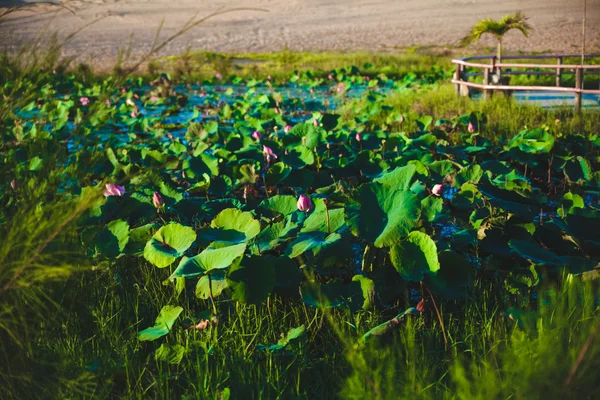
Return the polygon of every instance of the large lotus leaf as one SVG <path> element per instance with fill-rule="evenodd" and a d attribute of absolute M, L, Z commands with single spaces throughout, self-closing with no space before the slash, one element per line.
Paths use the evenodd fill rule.
<path fill-rule="evenodd" d="M 554 145 L 555 140 L 553 135 L 549 133 L 546 129 L 540 128 L 532 130 L 523 130 L 512 139 L 510 141 L 506 147 L 506 149 L 511 149 L 516 147 L 524 153 L 533 154 L 538 154 L 547 153 L 551 151 Z"/>
<path fill-rule="evenodd" d="M 302 224 L 301 233 L 306 233 L 319 231 L 322 232 L 328 232 L 327 217 L 328 212 L 329 217 L 329 232 L 337 232 L 344 224 L 344 208 L 329 210 L 326 214 L 325 208 L 319 210 L 315 209 Z"/>
<path fill-rule="evenodd" d="M 395 189 L 405 191 L 409 190 L 412 180 L 415 175 L 417 168 L 415 164 L 409 164 L 403 167 L 399 167 L 389 172 L 387 172 L 380 177 L 373 180 L 375 181 Z"/>
<path fill-rule="evenodd" d="M 295 169 L 299 169 L 304 167 L 310 165 L 314 164 L 315 160 L 314 154 L 312 150 L 302 145 L 299 145 L 289 150 L 282 158 L 285 163 Z"/>
<path fill-rule="evenodd" d="M 191 228 L 175 223 L 171 223 L 160 228 L 146 244 L 144 251 L 144 258 L 156 266 L 162 268 L 166 267 L 172 263 L 188 249 L 196 239 L 196 232 Z"/>
<path fill-rule="evenodd" d="M 579 155 L 566 163 L 563 170 L 565 175 L 570 182 L 578 182 L 583 180 L 587 180 L 591 177 L 593 170 L 589 161 Z"/>
<path fill-rule="evenodd" d="M 558 215 L 564 218 L 569 214 L 574 213 L 578 209 L 584 209 L 584 201 L 582 197 L 576 194 L 567 191 L 564 195 L 561 201 L 561 206 L 557 210 Z"/>
<path fill-rule="evenodd" d="M 93 235 L 93 230 L 84 231 L 83 237 L 84 242 L 88 242 L 88 246 L 92 248 L 104 257 L 114 258 L 123 252 L 130 239 L 130 234 L 129 225 L 126 221 L 120 220 L 114 220 L 109 223 L 102 229 L 98 233 L 92 240 L 85 237 L 89 235 Z"/>
<path fill-rule="evenodd" d="M 288 257 L 284 256 L 278 256 L 276 266 L 275 264 L 276 276 L 276 289 L 281 292 L 288 294 L 298 294 L 298 289 L 302 276 L 302 272 L 295 261 Z"/>
<path fill-rule="evenodd" d="M 166 362 L 169 364 L 175 365 L 179 364 L 182 360 L 185 353 L 185 347 L 179 344 L 171 345 L 164 343 L 155 351 L 155 361 L 161 361 Z"/>
<path fill-rule="evenodd" d="M 230 208 L 220 212 L 211 223 L 211 229 L 202 233 L 203 238 L 210 238 L 214 241 L 237 243 L 245 242 L 255 237 L 260 231 L 260 222 L 254 219 L 250 212 L 244 212 L 238 209 Z"/>
<path fill-rule="evenodd" d="M 292 171 L 291 167 L 282 162 L 277 162 L 270 166 L 265 176 L 265 181 L 268 186 L 272 186 L 278 184 L 289 176 Z"/>
<path fill-rule="evenodd" d="M 392 246 L 390 252 L 390 258 L 392 263 L 402 278 L 411 281 L 422 281 L 425 274 L 435 274 L 440 268 L 435 242 L 426 234 L 418 231 L 417 231 L 413 231 L 404 240 Z"/>
<path fill-rule="evenodd" d="M 560 266 L 564 263 L 556 254 L 551 251 L 545 249 L 536 242 L 532 240 L 510 240 L 509 243 L 510 248 L 517 254 L 535 264 Z"/>
<path fill-rule="evenodd" d="M 253 254 L 259 254 L 276 248 L 280 243 L 284 241 L 285 237 L 297 228 L 298 225 L 289 217 L 285 220 L 269 224 L 266 228 L 262 230 L 253 243 L 256 245 L 252 248 Z"/>
<path fill-rule="evenodd" d="M 421 201 L 422 217 L 428 221 L 432 223 L 441 212 L 442 213 L 444 200 L 440 197 L 428 196 Z"/>
<path fill-rule="evenodd" d="M 195 293 L 198 298 L 206 300 L 210 298 L 211 289 L 213 298 L 217 298 L 228 287 L 228 283 L 226 279 L 226 271 L 222 270 L 214 272 L 210 274 L 210 277 L 207 275 L 202 276 L 198 281 L 196 288 Z"/>
<path fill-rule="evenodd" d="M 325 232 L 316 231 L 316 232 L 305 233 L 298 236 L 298 238 L 289 244 L 284 253 L 291 258 L 294 258 L 299 256 L 310 250 L 315 254 L 321 250 L 338 242 L 341 240 L 341 235 L 337 233 L 328 234 Z"/>
<path fill-rule="evenodd" d="M 235 260 L 243 255 L 246 249 L 246 244 L 244 243 L 228 246 L 218 243 L 214 243 L 208 247 L 195 257 L 190 258 L 184 257 L 177 268 L 168 279 L 173 279 L 181 277 L 190 277 L 208 274 L 214 271 L 228 268 Z"/>
<path fill-rule="evenodd" d="M 481 178 L 483 174 L 483 169 L 477 164 L 473 164 L 475 165 L 470 165 L 460 170 L 456 175 L 454 181 L 454 187 L 460 187 L 466 183 L 472 183 L 477 184 Z"/>
<path fill-rule="evenodd" d="M 259 206 L 260 211 L 264 210 L 273 213 L 278 213 L 286 216 L 298 210 L 297 205 L 297 199 L 295 196 L 287 195 L 277 195 L 262 201 Z"/>
<path fill-rule="evenodd" d="M 353 196 L 354 203 L 347 205 L 345 212 L 346 223 L 354 235 L 364 239 L 378 247 L 391 246 L 409 233 L 416 224 L 420 217 L 420 200 L 417 195 L 409 191 L 401 191 L 376 183 L 362 184 Z"/>
<path fill-rule="evenodd" d="M 369 310 L 374 307 L 375 299 L 375 283 L 367 277 L 362 275 L 355 275 L 353 278 L 349 288 L 350 296 L 348 300 L 348 305 L 351 311 L 356 311 L 360 309 Z"/>
<path fill-rule="evenodd" d="M 277 258 L 269 254 L 264 256 L 255 256 L 245 257 L 240 264 L 231 267 L 227 275 L 227 282 L 232 291 L 232 298 L 237 301 L 250 304 L 258 304 L 267 299 L 275 286 L 276 279 L 275 266 L 277 262 Z"/>
<path fill-rule="evenodd" d="M 337 280 L 324 284 L 317 282 L 306 281 L 302 283 L 300 290 L 302 298 L 302 301 L 314 307 L 323 308 L 338 307 L 344 303 L 348 295 L 348 289 L 341 280 L 336 279 Z"/>
<path fill-rule="evenodd" d="M 296 124 L 290 131 L 283 139 L 284 145 L 295 144 L 301 142 L 303 137 L 306 144 L 306 147 L 311 148 L 318 146 L 320 136 L 313 124 L 309 123 L 302 123 L 300 124 Z"/>
<path fill-rule="evenodd" d="M 139 333 L 138 337 L 140 341 L 153 341 L 167 334 L 170 330 L 176 320 L 183 310 L 183 308 L 178 306 L 173 306 L 167 305 L 162 308 L 155 322 L 154 326 L 143 330 Z"/>
<path fill-rule="evenodd" d="M 493 185 L 488 179 L 482 179 L 478 186 L 479 191 L 484 195 L 489 198 L 493 206 L 500 208 L 525 218 L 532 218 L 539 213 L 539 207 L 533 199 L 529 197 L 512 190 L 505 190 Z"/>
<path fill-rule="evenodd" d="M 426 285 L 433 293 L 446 299 L 451 300 L 464 296 L 473 283 L 473 279 L 475 271 L 474 267 L 464 256 L 452 251 L 443 251 L 438 256 L 440 266 L 440 270 L 434 275 L 427 275 L 425 278 Z"/>
<path fill-rule="evenodd" d="M 218 158 L 208 154 L 202 154 L 198 157 L 192 157 L 188 159 L 183 162 L 183 168 L 186 172 L 186 175 L 190 178 L 195 179 L 196 177 L 200 177 L 204 174 L 208 174 L 210 176 L 215 176 L 219 175 L 219 171 Z"/>
<path fill-rule="evenodd" d="M 151 223 L 135 228 L 131 229 L 129 233 L 129 240 L 125 248 L 124 253 L 131 255 L 139 255 L 143 253 L 145 245 L 151 238 L 155 232 L 159 228 L 159 224 Z"/>
<path fill-rule="evenodd" d="M 430 169 L 432 179 L 436 180 L 440 182 L 448 175 L 454 173 L 453 163 L 447 160 L 443 160 L 441 161 L 436 161 L 428 165 L 429 171 Z"/>

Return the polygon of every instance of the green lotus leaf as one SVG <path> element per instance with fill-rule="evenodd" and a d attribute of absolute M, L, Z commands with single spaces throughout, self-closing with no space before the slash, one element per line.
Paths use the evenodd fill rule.
<path fill-rule="evenodd" d="M 343 305 L 348 295 L 348 289 L 341 280 L 336 279 L 336 280 L 323 284 L 316 282 L 304 281 L 300 288 L 302 299 L 302 301 L 316 308 L 324 308 L 337 307 Z"/>
<path fill-rule="evenodd" d="M 551 251 L 544 249 L 543 247 L 533 240 L 509 240 L 509 247 L 518 255 L 530 261 L 535 264 L 560 266 L 564 263 L 556 254 Z"/>
<path fill-rule="evenodd" d="M 228 208 L 220 212 L 212 221 L 210 230 L 201 234 L 205 238 L 211 238 L 212 241 L 216 241 L 236 243 L 240 243 L 248 241 L 258 235 L 260 231 L 260 222 L 254 219 L 250 212 L 244 212 L 238 209 L 232 208 Z"/>
<path fill-rule="evenodd" d="M 246 249 L 246 244 L 242 243 L 234 245 L 226 245 L 226 243 L 213 243 L 199 254 L 192 258 L 185 257 L 181 260 L 178 267 L 168 279 L 173 279 L 181 277 L 190 277 L 208 274 L 215 270 L 227 269 L 235 260 L 243 255 Z"/>
<path fill-rule="evenodd" d="M 265 181 L 267 185 L 271 186 L 279 184 L 280 182 L 288 177 L 292 171 L 291 167 L 282 162 L 277 162 L 270 166 L 265 176 Z"/>
<path fill-rule="evenodd" d="M 411 281 L 423 281 L 425 274 L 435 274 L 440 268 L 438 257 L 436 244 L 427 234 L 417 231 L 413 231 L 405 239 L 391 247 L 390 252 L 390 256 L 391 262 L 403 279 Z"/>
<path fill-rule="evenodd" d="M 558 215 L 564 218 L 569 214 L 574 213 L 578 209 L 584 209 L 584 201 L 582 197 L 576 194 L 567 191 L 564 195 L 561 201 L 561 206 L 557 210 Z"/>
<path fill-rule="evenodd" d="M 175 321 L 183 310 L 183 307 L 167 305 L 162 308 L 155 322 L 155 326 L 142 330 L 144 331 L 139 332 L 138 339 L 141 341 L 152 341 L 166 335 L 171 329 Z"/>
<path fill-rule="evenodd" d="M 82 238 L 85 243 L 104 257 L 114 258 L 123 252 L 130 239 L 130 234 L 129 225 L 126 221 L 120 220 L 114 220 L 109 223 L 103 228 L 98 231 L 94 229 L 88 229 L 82 234 Z"/>
<path fill-rule="evenodd" d="M 440 268 L 435 275 L 426 275 L 425 278 L 426 285 L 434 294 L 446 299 L 451 300 L 464 296 L 469 288 L 473 286 L 473 279 L 475 272 L 474 266 L 463 256 L 453 251 L 442 251 L 438 256 Z"/>
<path fill-rule="evenodd" d="M 546 129 L 538 128 L 539 129 L 527 130 L 523 130 L 510 140 L 506 148 L 507 149 L 517 148 L 521 151 L 528 154 L 538 154 L 547 153 L 551 151 L 554 145 L 555 140 L 553 135 L 549 133 Z"/>
<path fill-rule="evenodd" d="M 316 205 L 315 211 L 310 214 L 303 223 L 302 226 L 301 233 L 307 233 L 320 231 L 321 232 L 328 232 L 327 217 L 327 213 L 329 216 L 329 232 L 337 232 L 344 224 L 344 209 L 341 208 L 329 210 L 326 214 L 325 208 L 319 208 Z M 319 200 L 315 200 L 315 204 L 319 204 Z"/>
<path fill-rule="evenodd" d="M 443 198 L 439 197 L 432 196 L 428 196 L 421 201 L 422 217 L 428 221 L 433 222 L 436 218 L 442 211 L 444 202 Z"/>
<path fill-rule="evenodd" d="M 369 310 L 373 308 L 375 304 L 375 283 L 367 277 L 362 275 L 356 275 L 352 278 L 352 282 L 350 286 L 350 297 L 348 303 L 351 311 L 356 311 L 360 309 Z"/>
<path fill-rule="evenodd" d="M 144 258 L 159 268 L 163 268 L 168 266 L 184 253 L 192 244 L 196 239 L 196 232 L 191 228 L 175 223 L 171 223 L 160 228 L 146 244 L 144 251 Z"/>
<path fill-rule="evenodd" d="M 374 181 L 390 187 L 394 189 L 405 191 L 409 190 L 412 180 L 415 175 L 417 168 L 415 164 L 408 164 L 408 165 L 401 167 L 395 169 L 382 175 L 381 177 L 374 179 Z"/>
<path fill-rule="evenodd" d="M 232 299 L 243 303 L 252 304 L 258 304 L 267 299 L 271 293 L 275 286 L 276 279 L 275 266 L 277 262 L 277 258 L 270 255 L 264 256 L 255 256 L 245 257 L 240 264 L 232 266 L 229 270 L 227 276 L 228 285 L 232 291 Z"/>
<path fill-rule="evenodd" d="M 179 344 L 171 345 L 164 343 L 155 351 L 155 361 L 162 361 L 172 365 L 180 364 L 182 360 L 185 353 L 185 347 Z"/>
<path fill-rule="evenodd" d="M 198 298 L 205 300 L 210 299 L 211 289 L 213 298 L 219 297 L 224 290 L 228 287 L 228 283 L 226 279 L 226 270 L 218 270 L 210 274 L 210 277 L 207 275 L 202 276 L 198 281 L 196 286 L 195 293 Z"/>
<path fill-rule="evenodd" d="M 454 187 L 460 187 L 466 183 L 472 183 L 477 184 L 481 178 L 483 174 L 483 169 L 477 164 L 473 164 L 475 165 L 470 165 L 460 170 L 456 175 L 454 181 Z"/>
<path fill-rule="evenodd" d="M 346 223 L 354 235 L 364 239 L 378 247 L 391 246 L 409 233 L 419 220 L 421 212 L 420 205 L 420 199 L 413 192 L 395 190 L 389 187 L 376 183 L 362 184 L 356 191 L 353 197 L 354 202 L 346 206 L 345 214 Z"/>
<path fill-rule="evenodd" d="M 287 195 L 277 195 L 267 199 L 263 200 L 259 205 L 259 209 L 277 213 L 281 214 L 286 216 L 298 210 L 297 205 L 297 199 L 295 196 Z"/>
<path fill-rule="evenodd" d="M 159 227 L 159 225 L 154 223 L 150 223 L 136 228 L 131 229 L 129 232 L 129 240 L 125 248 L 124 253 L 131 255 L 139 255 L 143 253 L 145 245 L 148 242 Z"/>
<path fill-rule="evenodd" d="M 317 231 L 315 232 L 307 233 L 299 235 L 298 238 L 288 245 L 284 253 L 291 258 L 294 258 L 299 256 L 310 250 L 312 250 L 315 254 L 322 249 L 334 244 L 340 240 L 341 240 L 341 236 L 336 233 L 328 234 L 325 232 L 321 232 Z"/>

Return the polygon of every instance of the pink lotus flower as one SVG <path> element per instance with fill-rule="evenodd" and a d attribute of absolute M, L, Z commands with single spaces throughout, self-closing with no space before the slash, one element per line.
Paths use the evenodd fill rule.
<path fill-rule="evenodd" d="M 288 125 L 283 128 L 283 129 L 286 134 L 290 132 L 292 128 L 292 126 Z"/>
<path fill-rule="evenodd" d="M 82 97 L 79 99 L 82 106 L 87 106 L 90 102 L 89 98 L 86 97 Z"/>
<path fill-rule="evenodd" d="M 121 186 L 109 183 L 105 185 L 105 189 L 103 193 L 105 197 L 118 196 L 123 196 L 125 192 L 125 189 Z"/>
<path fill-rule="evenodd" d="M 298 198 L 297 204 L 298 210 L 302 211 L 303 212 L 307 212 L 311 209 L 313 205 L 312 201 L 309 196 L 304 195 L 300 195 L 299 200 Z"/>
<path fill-rule="evenodd" d="M 469 122 L 468 127 L 468 132 L 473 133 L 475 132 L 475 128 L 472 122 Z"/>
<path fill-rule="evenodd" d="M 159 99 L 159 98 L 155 96 L 151 96 L 149 100 L 149 101 L 153 103 L 158 101 Z"/>
<path fill-rule="evenodd" d="M 219 80 L 223 79 L 222 78 L 222 74 L 220 73 L 216 73 L 215 78 Z"/>
<path fill-rule="evenodd" d="M 138 114 L 136 110 L 134 110 L 136 109 L 132 110 L 131 115 L 132 118 L 137 118 Z"/>
<path fill-rule="evenodd" d="M 256 131 L 252 133 L 251 137 L 256 140 L 258 141 L 262 138 L 262 134 L 260 132 Z"/>
<path fill-rule="evenodd" d="M 164 200 L 162 196 L 157 192 L 154 192 L 153 195 L 153 205 L 157 208 L 162 208 L 164 205 Z"/>
<path fill-rule="evenodd" d="M 319 121 L 316 119 L 314 119 L 313 123 L 315 127 L 318 127 L 319 125 Z"/>
<path fill-rule="evenodd" d="M 122 88 L 121 91 L 123 93 L 127 92 L 126 91 L 126 88 Z"/>
<path fill-rule="evenodd" d="M 270 80 L 272 79 L 271 75 L 268 75 L 267 80 L 271 81 Z"/>
<path fill-rule="evenodd" d="M 433 186 L 432 190 L 432 194 L 439 197 L 443 192 L 443 185 L 439 184 L 437 184 Z"/>
<path fill-rule="evenodd" d="M 330 80 L 333 80 L 334 76 L 333 78 L 333 74 L 330 73 L 328 76 L 329 81 Z"/>
<path fill-rule="evenodd" d="M 278 157 L 269 147 L 265 146 L 263 146 L 263 153 L 265 156 L 267 160 L 267 162 L 269 162 L 273 159 L 277 159 Z"/>
<path fill-rule="evenodd" d="M 110 106 L 111 105 L 110 100 L 106 99 L 108 100 L 105 100 L 104 104 L 108 106 Z"/>
<path fill-rule="evenodd" d="M 355 138 L 358 142 L 361 142 L 362 140 L 362 135 L 360 133 L 356 133 Z"/>

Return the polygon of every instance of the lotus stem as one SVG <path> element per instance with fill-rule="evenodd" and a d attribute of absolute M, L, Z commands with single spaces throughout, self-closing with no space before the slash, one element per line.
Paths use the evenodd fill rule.
<path fill-rule="evenodd" d="M 330 219 L 329 215 L 327 202 L 325 202 L 325 211 L 326 217 L 327 231 L 329 235 L 331 232 L 330 223 Z"/>
<path fill-rule="evenodd" d="M 211 302 L 214 315 L 217 315 L 217 311 L 215 301 L 213 296 L 212 287 L 212 279 L 210 274 L 208 274 L 209 286 L 209 295 Z"/>
<path fill-rule="evenodd" d="M 446 335 L 445 328 L 442 318 L 434 298 L 427 286 L 423 285 L 427 291 L 431 299 L 438 318 L 442 331 L 445 344 L 446 349 L 448 345 L 448 340 Z"/>

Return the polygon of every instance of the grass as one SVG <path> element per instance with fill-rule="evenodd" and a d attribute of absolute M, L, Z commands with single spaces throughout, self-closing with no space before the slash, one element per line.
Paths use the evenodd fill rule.
<path fill-rule="evenodd" d="M 241 305 L 230 301 L 218 301 L 219 323 L 205 331 L 187 330 L 179 323 L 163 341 L 139 342 L 137 332 L 151 325 L 164 304 L 181 305 L 185 310 L 181 319 L 197 320 L 211 305 L 195 297 L 193 286 L 179 290 L 171 283 L 162 283 L 166 274 L 144 262 L 91 262 L 80 246 L 79 215 L 93 205 L 96 198 L 89 194 L 62 196 L 58 190 L 67 179 L 82 179 L 90 166 L 83 157 L 65 167 L 52 161 L 63 144 L 60 138 L 43 138 L 22 144 L 52 163 L 18 186 L 18 201 L 3 205 L 0 217 L 0 393 L 2 399 L 78 398 L 173 399 L 333 399 L 490 399 L 597 398 L 600 394 L 597 383 L 600 366 L 600 343 L 597 339 L 582 353 L 600 319 L 597 300 L 600 293 L 597 283 L 548 282 L 536 295 L 512 296 L 479 283 L 467 299 L 439 304 L 450 345 L 445 345 L 440 324 L 430 303 L 421 317 L 407 317 L 392 336 L 357 350 L 354 345 L 360 335 L 411 305 L 408 297 L 377 311 L 352 313 L 339 309 L 318 310 L 303 303 L 295 296 L 274 295 L 262 306 Z M 428 88 L 398 91 L 387 98 L 388 105 L 407 116 L 403 124 L 392 128 L 413 131 L 416 119 L 428 114 L 437 119 L 450 119 L 463 113 L 480 112 L 488 116 L 482 135 L 509 138 L 525 126 L 547 126 L 562 133 L 597 133 L 600 129 L 600 113 L 589 111 L 576 116 L 569 110 L 550 111 L 516 103 L 500 95 L 487 102 L 455 97 L 452 85 L 439 85 Z M 251 56 L 263 64 L 245 67 L 249 77 L 270 71 L 288 77 L 291 68 L 320 68 L 324 73 L 336 65 L 373 63 L 372 70 L 393 75 L 447 67 L 447 63 L 427 56 L 319 55 L 284 53 L 272 56 Z M 2 75 L 20 83 L 29 79 L 34 83 L 5 93 L 10 100 L 0 107 L 3 124 L 11 119 L 11 112 L 32 99 L 49 73 L 6 63 Z M 305 324 L 307 335 L 296 351 L 284 355 L 259 351 L 257 345 L 274 343 L 290 329 Z M 170 365 L 153 359 L 161 342 L 184 345 L 186 353 L 180 365 Z M 3 159 L 1 191 L 10 191 L 11 174 L 18 168 L 10 144 L 3 143 L 0 147 L 8 156 Z M 362 115 L 369 100 L 360 98 L 342 107 L 345 119 Z M 233 63 L 231 56 L 195 55 L 214 60 L 207 73 L 223 70 L 215 65 Z M 385 126 L 385 111 L 372 117 L 372 125 Z M 49 57 L 47 69 L 56 59 Z"/>

